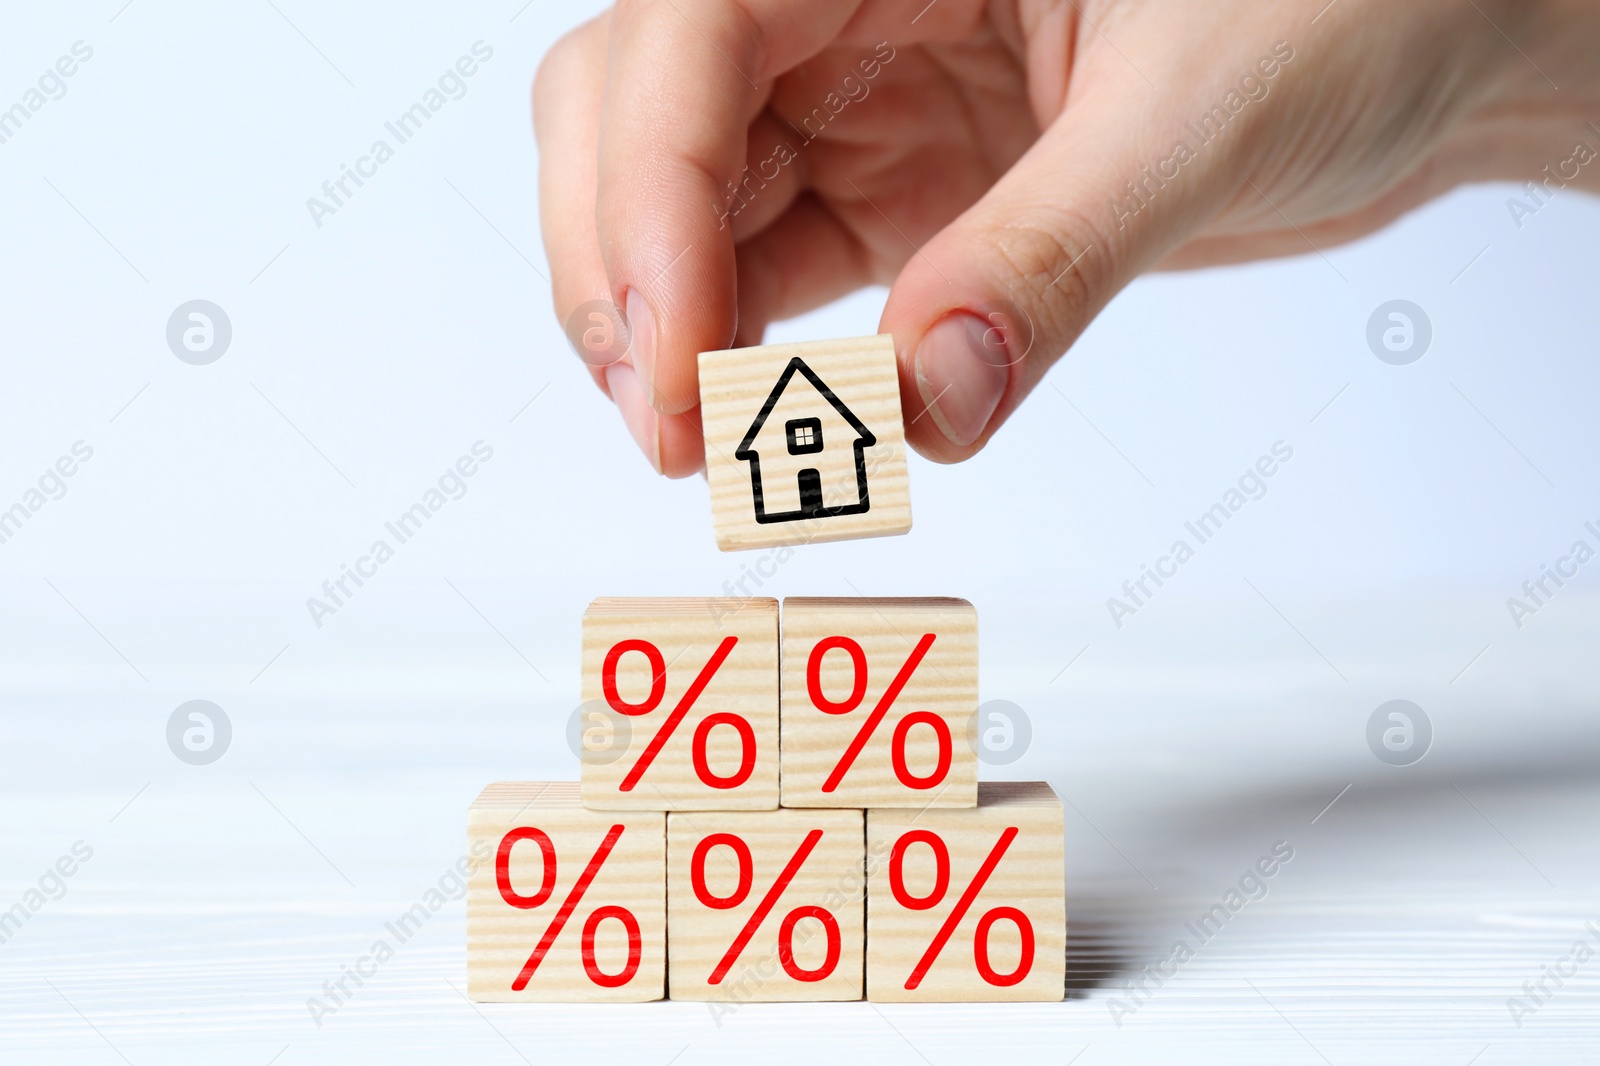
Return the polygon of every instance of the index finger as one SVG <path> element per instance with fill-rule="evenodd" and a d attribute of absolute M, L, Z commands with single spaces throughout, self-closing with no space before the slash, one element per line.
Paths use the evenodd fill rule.
<path fill-rule="evenodd" d="M 698 403 L 697 353 L 731 345 L 737 318 L 734 244 L 723 206 L 746 161 L 746 130 L 774 78 L 830 44 L 849 22 L 861 0 L 623 0 L 613 13 L 608 81 L 599 146 L 597 226 L 615 301 L 628 312 L 634 366 L 655 407 L 664 412 L 686 411 Z"/>

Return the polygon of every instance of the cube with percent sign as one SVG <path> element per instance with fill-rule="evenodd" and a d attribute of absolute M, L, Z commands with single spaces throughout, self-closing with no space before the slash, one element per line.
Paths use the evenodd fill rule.
<path fill-rule="evenodd" d="M 863 810 L 781 810 L 764 812 L 675 812 L 668 815 L 668 955 L 670 995 L 675 999 L 738 1002 L 860 999 L 863 992 L 865 875 Z"/>
<path fill-rule="evenodd" d="M 964 810 L 873 809 L 867 813 L 868 891 L 867 999 L 875 1001 L 1058 1001 L 1064 998 L 1066 929 L 1062 802 L 1048 784 L 1041 782 L 985 782 L 979 785 L 977 808 Z"/>
<path fill-rule="evenodd" d="M 977 614 L 971 603 L 958 599 L 788 598 L 783 605 L 782 664 L 782 804 L 787 807 L 971 807 L 976 802 L 977 758 L 970 734 L 978 702 Z"/>
<path fill-rule="evenodd" d="M 578 783 L 503 783 L 488 785 L 469 809 L 468 854 L 485 856 L 467 880 L 467 960 L 469 997 L 479 1002 L 636 1002 L 660 999 L 665 995 L 666 930 L 665 893 L 665 815 L 659 812 L 594 812 L 582 807 Z"/>
<path fill-rule="evenodd" d="M 603 598 L 594 601 L 583 616 L 582 716 L 587 722 L 581 746 L 583 802 L 593 809 L 775 809 L 778 805 L 778 602 L 772 599 L 690 598 L 637 599 Z"/>

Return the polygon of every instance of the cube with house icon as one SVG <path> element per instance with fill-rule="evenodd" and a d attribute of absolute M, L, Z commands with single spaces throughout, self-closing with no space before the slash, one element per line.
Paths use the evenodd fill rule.
<path fill-rule="evenodd" d="M 900 394 L 892 337 L 884 336 L 759 347 L 700 353 L 699 372 L 707 467 L 718 546 L 726 550 L 907 533 L 911 524 Z"/>

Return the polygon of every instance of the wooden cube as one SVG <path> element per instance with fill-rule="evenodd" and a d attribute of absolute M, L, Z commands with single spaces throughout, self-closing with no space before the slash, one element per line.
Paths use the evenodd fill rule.
<path fill-rule="evenodd" d="M 778 603 L 772 599 L 595 599 L 583 616 L 582 691 L 585 707 L 606 718 L 609 751 L 584 747 L 582 772 L 583 802 L 592 809 L 775 809 L 778 805 Z"/>
<path fill-rule="evenodd" d="M 670 996 L 675 999 L 733 1002 L 860 999 L 863 992 L 864 940 L 864 812 L 860 810 L 783 810 L 764 812 L 675 812 L 668 815 L 668 947 Z"/>
<path fill-rule="evenodd" d="M 479 1002 L 637 1002 L 665 996 L 666 902 L 665 814 L 657 812 L 601 813 L 582 807 L 578 783 L 501 783 L 488 785 L 468 811 L 468 849 L 477 864 L 468 878 L 467 913 L 468 994 Z"/>
<path fill-rule="evenodd" d="M 891 335 L 756 347 L 700 353 L 698 365 L 706 464 L 717 544 L 723 551 L 906 533 L 911 526 L 904 431 L 897 367 Z"/>
<path fill-rule="evenodd" d="M 787 807 L 971 807 L 976 803 L 977 759 L 968 735 L 978 704 L 977 612 L 969 602 L 950 598 L 902 599 L 788 598 L 783 604 L 782 804 Z"/>
<path fill-rule="evenodd" d="M 1056 1001 L 1064 998 L 1066 931 L 1062 803 L 1048 784 L 1041 782 L 985 782 L 979 785 L 977 808 L 962 810 L 868 810 L 868 904 L 867 997 L 873 1001 Z"/>

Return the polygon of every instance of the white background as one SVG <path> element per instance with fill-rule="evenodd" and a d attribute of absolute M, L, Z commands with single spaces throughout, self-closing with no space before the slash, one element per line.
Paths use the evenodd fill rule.
<path fill-rule="evenodd" d="M 0 909 L 16 902 L 79 839 L 94 856 L 0 952 L 0 1056 L 8 1062 L 506 1062 L 612 1058 L 643 1063 L 741 1061 L 756 1053 L 948 1064 L 1001 1050 L 1023 1061 L 1508 1062 L 1592 1060 L 1600 960 L 1517 1027 L 1505 1004 L 1600 917 L 1595 827 L 1600 563 L 1591 563 L 1519 630 L 1505 602 L 1599 520 L 1595 289 L 1600 203 L 1566 192 L 1517 228 L 1500 187 L 1462 190 L 1362 244 L 1263 266 L 1145 279 L 1117 300 L 982 455 L 957 468 L 912 461 L 915 530 L 906 538 L 806 547 L 759 589 L 767 595 L 964 595 L 981 613 L 983 698 L 1018 702 L 1034 725 L 1030 752 L 991 775 L 1050 780 L 1066 799 L 1071 998 L 1051 1007 L 750 1006 L 716 1026 L 703 1006 L 475 1008 L 464 1001 L 463 909 L 456 901 L 318 1028 L 305 1007 L 461 854 L 465 806 L 487 781 L 575 776 L 561 729 L 578 696 L 578 616 L 594 595 L 718 595 L 760 556 L 715 551 L 704 482 L 657 480 L 569 349 L 551 310 L 538 224 L 527 90 L 540 55 L 584 11 L 543 1 L 330 9 L 287 0 L 226 6 L 116 1 L 7 10 L 0 25 L 0 108 L 81 39 L 94 55 L 0 151 L 0 510 L 81 439 L 94 455 L 0 551 Z M 1125 985 L 1279 839 L 1296 849 L 1269 892 L 1134 1013 L 1112 1020 Z M 1116 627 L 1105 604 L 1280 439 L 1294 459 L 1135 616 Z M 315 626 L 305 603 L 481 439 L 494 459 L 336 614 Z M 336 214 L 314 225 L 305 203 L 480 39 L 494 58 Z M 1374 707 L 1399 697 L 1423 706 L 1436 734 L 1426 759 L 1401 769 L 1376 760 L 1364 737 Z M 167 750 L 167 716 L 191 698 L 225 707 L 235 735 L 221 762 L 190 767 Z M 1420 363 L 1391 367 L 1366 347 L 1367 316 L 1394 297 L 1423 306 L 1435 337 Z M 226 309 L 232 347 L 208 367 L 179 362 L 164 337 L 174 307 L 200 297 Z M 873 333 L 884 293 L 874 290 L 770 332 L 778 340 Z"/>

